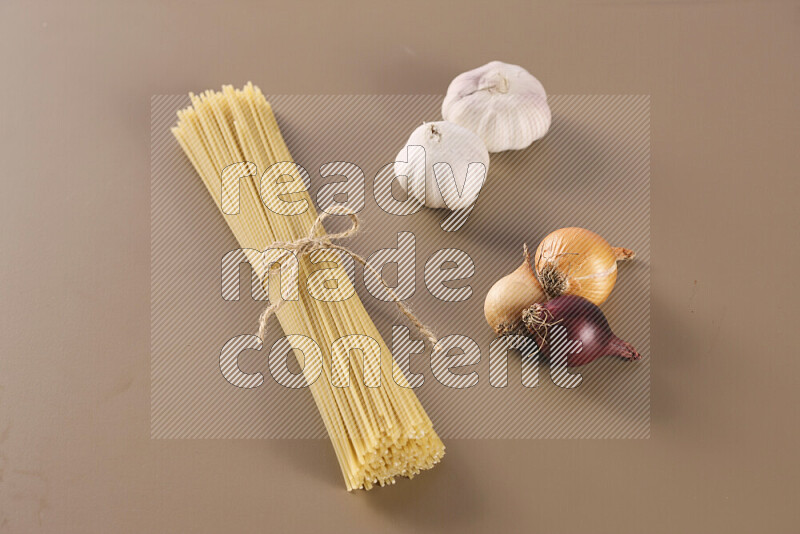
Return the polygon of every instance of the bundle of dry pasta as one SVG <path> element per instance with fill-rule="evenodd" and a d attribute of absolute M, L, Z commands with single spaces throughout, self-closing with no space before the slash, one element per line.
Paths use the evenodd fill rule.
<path fill-rule="evenodd" d="M 355 292 L 340 301 L 322 301 L 309 295 L 309 288 L 301 284 L 298 299 L 283 302 L 276 315 L 287 337 L 296 340 L 311 338 L 321 350 L 321 376 L 309 386 L 335 450 L 348 490 L 393 483 L 397 475 L 410 477 L 437 464 L 444 454 L 444 447 L 422 406 L 395 363 L 388 348 Z M 291 242 L 307 236 L 317 216 L 309 195 L 303 187 L 290 193 L 291 200 L 304 201 L 308 209 L 293 215 L 281 215 L 264 205 L 264 197 L 287 195 L 285 169 L 268 171 L 276 162 L 292 162 L 269 104 L 258 88 L 249 83 L 241 91 L 225 85 L 220 93 L 208 91 L 198 96 L 191 94 L 192 106 L 178 112 L 178 124 L 172 131 L 209 191 L 242 248 L 247 250 L 251 264 L 268 289 L 271 302 L 281 298 L 276 269 L 262 269 L 255 255 L 277 242 Z M 223 191 L 221 177 L 223 169 L 238 162 L 253 162 L 259 172 L 240 181 L 237 214 L 222 208 L 231 201 Z M 321 262 L 335 260 L 328 251 L 316 251 L 329 256 L 312 258 L 307 255 L 299 257 L 299 278 L 304 281 L 319 268 Z M 375 342 L 352 347 L 337 341 L 352 335 L 366 336 Z M 379 362 L 380 387 L 373 387 L 375 367 L 367 368 L 368 361 Z M 341 361 L 342 350 L 350 368 L 331 363 Z M 260 175 L 266 171 L 273 173 L 262 180 Z M 347 275 L 337 279 L 349 284 Z M 293 348 L 304 349 L 295 342 Z M 303 372 L 309 377 L 307 364 Z M 347 387 L 341 387 L 343 377 Z"/>

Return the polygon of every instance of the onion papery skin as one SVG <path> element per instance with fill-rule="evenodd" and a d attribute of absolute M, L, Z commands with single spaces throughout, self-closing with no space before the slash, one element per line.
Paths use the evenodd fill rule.
<path fill-rule="evenodd" d="M 534 304 L 546 301 L 546 296 L 539 283 L 530 262 L 530 255 L 526 244 L 523 248 L 523 262 L 516 270 L 497 281 L 488 292 L 484 304 L 484 312 L 487 322 L 498 335 L 524 333 L 525 329 L 522 320 L 522 311 Z"/>
<path fill-rule="evenodd" d="M 605 239 L 590 230 L 576 227 L 571 227 L 554 231 L 542 240 L 534 256 L 534 268 L 545 292 L 552 299 L 565 293 L 580 296 L 598 305 L 603 303 L 611 293 L 617 278 L 617 267 L 616 262 L 620 259 L 629 259 L 634 255 L 630 250 L 612 248 Z"/>
<path fill-rule="evenodd" d="M 523 322 L 538 344 L 542 356 L 549 359 L 553 326 L 558 325 L 566 329 L 567 342 L 580 341 L 581 351 L 567 354 L 567 367 L 576 367 L 584 365 L 604 356 L 615 356 L 631 361 L 642 359 L 634 347 L 619 338 L 613 333 L 601 309 L 586 299 L 573 295 L 562 295 L 543 304 L 535 304 L 523 312 Z"/>

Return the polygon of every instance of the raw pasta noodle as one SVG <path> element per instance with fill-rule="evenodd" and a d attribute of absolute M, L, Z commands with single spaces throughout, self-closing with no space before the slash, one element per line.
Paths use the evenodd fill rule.
<path fill-rule="evenodd" d="M 334 448 L 348 490 L 394 483 L 396 476 L 412 477 L 422 470 L 432 468 L 444 456 L 444 447 L 421 404 L 397 367 L 388 348 L 351 285 L 348 276 L 339 272 L 340 291 L 349 298 L 333 302 L 317 300 L 310 295 L 307 287 L 300 283 L 299 300 L 288 300 L 277 310 L 276 315 L 292 347 L 303 350 L 303 335 L 316 342 L 322 354 L 322 369 L 303 366 L 307 377 L 321 371 L 322 375 L 309 386 Z M 190 94 L 192 106 L 178 112 L 178 124 L 172 131 L 222 213 L 240 245 L 254 269 L 263 283 L 268 282 L 270 302 L 280 299 L 280 280 L 276 269 L 264 270 L 259 254 L 277 242 L 292 242 L 307 235 L 318 215 L 307 192 L 295 190 L 288 195 L 293 201 L 304 200 L 309 209 L 295 215 L 279 215 L 265 206 L 260 193 L 260 187 L 268 188 L 265 198 L 291 187 L 276 180 L 283 172 L 272 167 L 276 162 L 292 162 L 269 103 L 258 88 L 249 83 L 241 91 L 225 85 L 220 92 L 207 91 L 199 95 Z M 256 174 L 240 180 L 239 213 L 229 216 L 222 209 L 235 199 L 222 196 L 221 173 L 227 166 L 240 162 L 253 162 L 257 168 Z M 304 280 L 323 264 L 330 269 L 330 262 L 338 263 L 338 251 L 322 250 L 299 257 L 299 279 Z M 365 354 L 335 340 L 355 334 L 368 337 L 375 341 L 358 344 Z M 347 352 L 350 369 L 333 369 L 332 350 Z M 331 380 L 342 382 L 350 378 L 348 387 L 336 387 Z M 380 378 L 380 387 L 368 387 L 365 383 L 365 373 L 368 385 Z M 268 169 L 271 173 L 262 185 L 260 175 Z M 380 361 L 380 370 L 364 365 Z M 311 344 L 306 340 L 305 351 L 312 350 Z"/>

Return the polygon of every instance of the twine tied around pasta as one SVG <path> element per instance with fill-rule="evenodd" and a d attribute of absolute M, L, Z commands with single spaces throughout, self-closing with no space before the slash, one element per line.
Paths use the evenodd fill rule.
<path fill-rule="evenodd" d="M 371 272 L 378 280 L 382 281 L 381 273 L 372 268 L 363 257 L 345 247 L 331 242 L 335 240 L 346 239 L 356 234 L 360 227 L 360 220 L 355 212 L 344 208 L 338 208 L 334 213 L 324 212 L 319 215 L 312 225 L 307 236 L 290 242 L 274 242 L 271 247 L 285 248 L 294 252 L 297 256 L 298 260 L 316 250 L 323 249 L 334 249 L 347 253 L 367 271 Z M 407 305 L 402 302 L 397 294 L 390 288 L 384 284 L 382 284 L 399 309 L 417 329 L 431 344 L 436 351 L 439 347 L 438 341 L 434 333 L 420 321 Z M 341 233 L 325 234 L 322 224 L 330 214 L 339 215 L 346 215 L 352 222 L 351 227 Z M 263 341 L 269 320 L 286 301 L 282 299 L 276 303 L 272 303 L 264 309 L 259 318 L 259 336 Z"/>

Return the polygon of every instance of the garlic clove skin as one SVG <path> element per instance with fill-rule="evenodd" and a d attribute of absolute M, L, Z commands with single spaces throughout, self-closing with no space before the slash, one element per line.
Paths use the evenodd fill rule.
<path fill-rule="evenodd" d="M 488 292 L 484 304 L 484 312 L 487 322 L 498 335 L 502 335 L 521 331 L 522 321 L 522 311 L 535 304 L 545 302 L 547 298 L 535 274 L 530 262 L 530 256 L 526 245 L 524 247 L 524 261 L 516 270 L 497 281 Z"/>
<path fill-rule="evenodd" d="M 399 151 L 394 167 L 399 183 L 408 195 L 428 207 L 434 208 L 465 209 L 474 204 L 485 181 L 489 166 L 489 154 L 482 140 L 472 131 L 447 121 L 425 123 L 412 132 L 405 146 Z M 453 173 L 451 181 L 447 179 L 449 174 L 437 163 L 448 163 Z M 445 189 L 441 192 L 434 169 L 434 165 Z M 408 147 L 423 147 L 424 153 L 414 149 Z M 457 189 L 447 188 L 454 183 Z"/>
<path fill-rule="evenodd" d="M 445 120 L 458 124 L 478 134 L 484 142 L 489 152 L 524 149 L 546 134 L 551 124 L 551 113 L 544 88 L 538 80 L 522 67 L 497 61 L 492 62 L 457 76 L 450 84 L 442 108 L 442 115 Z"/>

